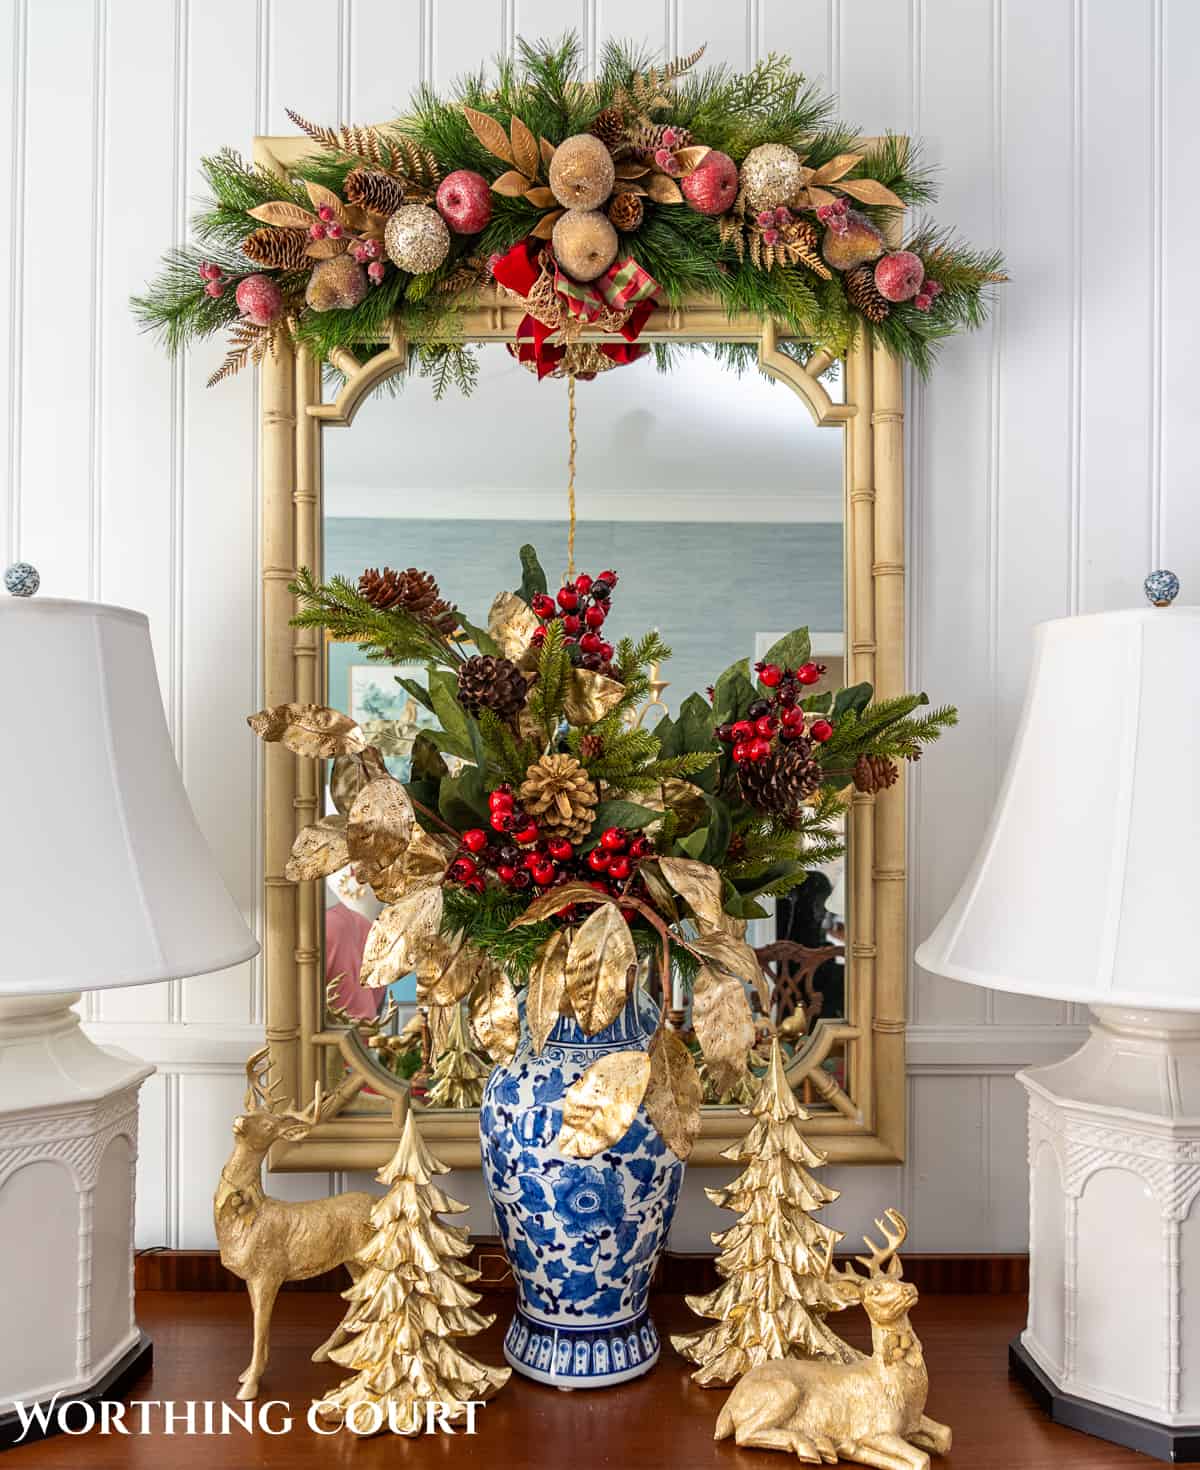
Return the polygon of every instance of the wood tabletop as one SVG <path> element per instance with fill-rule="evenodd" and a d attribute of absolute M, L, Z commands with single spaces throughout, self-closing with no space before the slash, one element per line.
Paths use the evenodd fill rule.
<path fill-rule="evenodd" d="M 160 1408 L 151 1409 L 154 1434 L 124 1438 L 91 1434 L 16 1447 L 5 1454 L 3 1470 L 99 1468 L 106 1470 L 256 1470 L 261 1467 L 379 1470 L 385 1467 L 491 1470 L 632 1470 L 636 1467 L 685 1466 L 690 1470 L 769 1470 L 798 1463 L 789 1456 L 714 1443 L 711 1433 L 725 1393 L 700 1389 L 688 1380 L 688 1366 L 665 1344 L 662 1360 L 648 1376 L 620 1388 L 564 1393 L 517 1377 L 480 1412 L 476 1437 L 435 1435 L 407 1442 L 386 1434 L 367 1440 L 343 1434 L 322 1438 L 304 1423 L 310 1401 L 335 1383 L 341 1370 L 309 1362 L 309 1354 L 340 1318 L 342 1302 L 333 1294 L 283 1293 L 275 1310 L 272 1356 L 259 1401 L 286 1400 L 295 1423 L 289 1434 L 277 1436 L 236 1427 L 223 1438 L 164 1436 Z M 1160 1462 L 1049 1423 L 1007 1374 L 1007 1343 L 1024 1323 L 1025 1301 L 1018 1296 L 944 1296 L 925 1297 L 913 1317 L 931 1372 L 930 1414 L 954 1428 L 954 1453 L 933 1464 L 946 1470 L 1147 1470 Z M 138 1400 L 235 1400 L 236 1377 L 250 1357 L 249 1308 L 244 1298 L 226 1292 L 140 1292 L 138 1318 L 155 1343 L 155 1368 L 129 1395 Z M 661 1335 L 697 1324 L 681 1297 L 663 1294 L 653 1298 L 652 1309 Z M 491 1296 L 484 1305 L 503 1314 L 492 1328 L 463 1346 L 482 1359 L 498 1363 L 506 1300 Z M 852 1328 L 849 1312 L 837 1324 L 847 1337 L 865 1341 Z M 273 1425 L 289 1410 L 276 1406 L 267 1417 Z"/>

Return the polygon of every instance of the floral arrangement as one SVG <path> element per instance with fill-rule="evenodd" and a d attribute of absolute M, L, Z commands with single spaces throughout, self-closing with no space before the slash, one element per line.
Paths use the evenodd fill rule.
<path fill-rule="evenodd" d="M 869 684 L 828 691 L 803 629 L 786 635 L 753 670 L 744 658 L 648 731 L 631 718 L 650 692 L 649 666 L 670 656 L 657 633 L 609 640 L 620 577 L 611 570 L 571 577 L 552 594 L 534 550 L 525 546 L 520 588 L 494 598 L 485 629 L 443 600 L 433 575 L 417 569 L 365 571 L 357 586 L 339 577 L 322 586 L 305 570 L 292 589 L 301 604 L 295 623 L 358 642 L 369 659 L 425 663 L 428 679 L 399 681 L 438 721 L 417 736 L 409 782 L 395 780 L 352 719 L 324 706 L 284 705 L 249 717 L 256 734 L 308 756 L 333 760 L 331 791 L 336 811 L 298 834 L 286 875 L 295 881 L 320 878 L 349 864 L 386 906 L 368 936 L 360 980 L 382 987 L 413 971 L 434 1035 L 443 1034 L 465 1000 L 476 1040 L 499 1062 L 511 1058 L 519 1033 L 515 984 L 526 987 L 525 1017 L 538 1052 L 561 1014 L 573 1014 L 586 1034 L 600 1033 L 620 1015 L 643 962 L 653 961 L 668 993 L 672 966 L 691 989 L 693 1025 L 707 1071 L 722 1092 L 744 1075 L 756 1032 L 747 990 L 769 1005 L 758 958 L 743 937 L 746 920 L 764 915 L 759 899 L 791 891 L 812 864 L 839 855 L 846 790 L 880 791 L 957 717 L 953 708 L 928 709 L 924 694 L 875 701 Z M 641 1101 L 671 1149 L 686 1158 L 699 1125 L 699 1083 L 688 1047 L 660 1022 L 648 1053 L 618 1053 L 591 1068 L 566 1108 L 562 1148 L 585 1158 L 621 1136 Z"/>
<path fill-rule="evenodd" d="M 864 331 L 925 371 L 938 340 L 984 320 L 990 285 L 1004 279 L 1000 255 L 972 249 L 933 225 L 921 224 L 895 249 L 887 243 L 907 207 L 929 204 L 935 193 L 913 147 L 896 136 L 869 143 L 833 117 L 833 104 L 777 54 L 741 74 L 724 66 L 696 69 L 704 48 L 663 65 L 621 43 L 606 46 L 594 81 L 584 80 L 580 43 L 569 36 L 560 42 L 520 43 L 520 57 L 459 81 L 450 99 L 422 87 L 406 114 L 387 126 L 328 128 L 289 113 L 315 149 L 283 179 L 226 151 L 202 161 L 211 196 L 193 223 L 197 246 L 174 252 L 134 310 L 172 349 L 226 331 L 230 349 L 213 382 L 272 351 L 282 333 L 326 362 L 341 348 L 368 356 L 398 325 L 423 371 L 469 390 L 478 368 L 469 350 L 454 340 L 455 303 L 493 282 L 528 307 L 512 351 L 538 373 L 586 377 L 646 353 L 635 341 L 654 307 L 708 293 L 728 309 L 776 319 L 804 341 L 788 350 L 842 352 Z M 624 339 L 599 346 L 577 340 L 584 325 Z"/>

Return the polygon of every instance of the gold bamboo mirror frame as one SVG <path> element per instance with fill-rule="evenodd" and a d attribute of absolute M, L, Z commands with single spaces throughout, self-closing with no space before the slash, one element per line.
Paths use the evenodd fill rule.
<path fill-rule="evenodd" d="M 283 874 L 295 835 L 321 814 L 320 766 L 273 744 L 264 749 L 264 947 L 267 1043 L 281 1096 L 308 1099 L 319 1084 L 332 1092 L 322 1120 L 301 1142 L 275 1144 L 268 1161 L 275 1170 L 375 1170 L 394 1152 L 411 1102 L 405 1081 L 384 1081 L 356 1031 L 326 1026 L 321 882 L 292 883 Z M 821 380 L 833 359 L 817 352 L 803 365 L 779 348 L 785 337 L 773 321 L 742 314 L 732 318 L 715 302 L 699 298 L 652 314 L 639 342 L 751 342 L 763 370 L 798 395 L 816 425 L 843 433 L 845 684 L 870 681 L 880 698 L 904 693 L 903 375 L 897 358 L 861 339 L 842 361 L 844 401 L 835 403 Z M 850 908 L 845 1018 L 821 1020 L 788 1068 L 790 1082 L 820 1104 L 807 1127 L 834 1163 L 891 1163 L 903 1160 L 906 1120 L 904 1046 L 907 962 L 904 779 L 877 796 L 854 792 L 847 824 L 846 881 Z M 407 343 L 396 334 L 364 363 L 344 351 L 334 361 L 345 381 L 333 399 L 323 396 L 320 366 L 309 354 L 283 347 L 261 365 L 263 705 L 325 701 L 325 650 L 318 632 L 289 626 L 296 606 L 288 588 L 299 567 L 322 565 L 323 434 L 348 427 L 371 392 L 408 367 Z M 438 1156 L 454 1167 L 479 1168 L 478 1110 L 421 1109 L 422 1132 Z M 464 303 L 459 313 L 465 343 L 511 343 L 526 310 L 495 287 Z M 735 1106 L 706 1105 L 691 1163 L 717 1164 L 721 1150 L 746 1131 L 747 1119 Z M 312 149 L 304 138 L 259 137 L 253 153 L 258 163 L 281 173 Z M 848 1091 L 821 1066 L 835 1046 L 846 1052 Z M 365 1086 L 385 1099 L 378 1110 L 364 1114 L 349 1106 Z M 584 331 L 584 340 L 604 340 L 603 334 Z"/>

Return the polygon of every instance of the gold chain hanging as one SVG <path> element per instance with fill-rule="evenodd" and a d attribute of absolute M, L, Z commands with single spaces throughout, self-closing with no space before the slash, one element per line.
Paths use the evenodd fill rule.
<path fill-rule="evenodd" d="M 568 535 L 568 565 L 567 576 L 570 581 L 575 575 L 574 555 L 576 530 L 576 509 L 575 486 L 577 440 L 575 427 L 576 415 L 576 377 L 572 372 L 568 377 L 568 420 L 569 442 L 568 472 L 568 508 L 569 512 Z"/>

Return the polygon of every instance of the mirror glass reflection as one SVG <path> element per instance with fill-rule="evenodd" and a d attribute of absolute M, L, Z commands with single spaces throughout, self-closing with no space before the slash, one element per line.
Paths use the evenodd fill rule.
<path fill-rule="evenodd" d="M 661 668 L 657 702 L 638 713 L 647 729 L 740 658 L 759 659 L 783 632 L 802 625 L 811 630 L 814 658 L 829 670 L 818 689 L 844 684 L 843 434 L 816 426 L 798 396 L 750 367 L 740 375 L 698 350 L 679 349 L 667 375 L 645 360 L 576 385 L 577 570 L 621 574 L 609 624 L 618 637 L 657 628 L 674 653 Z M 518 547 L 532 542 L 552 583 L 566 571 L 568 552 L 568 393 L 565 381 L 535 382 L 500 344 L 479 347 L 480 379 L 473 396 L 435 399 L 430 383 L 420 377 L 385 385 L 361 406 L 352 426 L 323 431 L 323 578 L 341 574 L 355 583 L 365 567 L 416 567 L 433 573 L 445 598 L 482 625 L 495 592 L 519 585 Z M 463 1026 L 449 1043 L 455 1055 L 438 1058 L 415 1004 L 414 976 L 380 993 L 357 984 L 364 942 L 380 904 L 346 869 L 327 880 L 324 934 L 327 1030 L 351 1029 L 355 1046 L 384 1076 L 413 1078 L 415 1098 L 427 1094 L 433 1069 L 462 1073 L 462 1087 L 441 1087 L 441 1096 L 470 1104 L 490 1064 Z M 773 988 L 773 1012 L 790 1049 L 810 1045 L 822 1022 L 847 1015 L 846 902 L 842 860 L 811 872 L 805 884 L 748 927 Z M 414 737 L 433 717 L 395 680 L 425 677 L 422 667 L 369 664 L 354 644 L 326 643 L 327 701 L 357 720 L 396 776 L 407 780 Z M 823 1064 L 844 1089 L 849 1085 L 843 1051 L 836 1044 Z M 367 1088 L 352 1107 L 385 1109 L 388 1099 Z M 822 1107 L 811 1083 L 804 1083 L 805 1101 Z"/>

